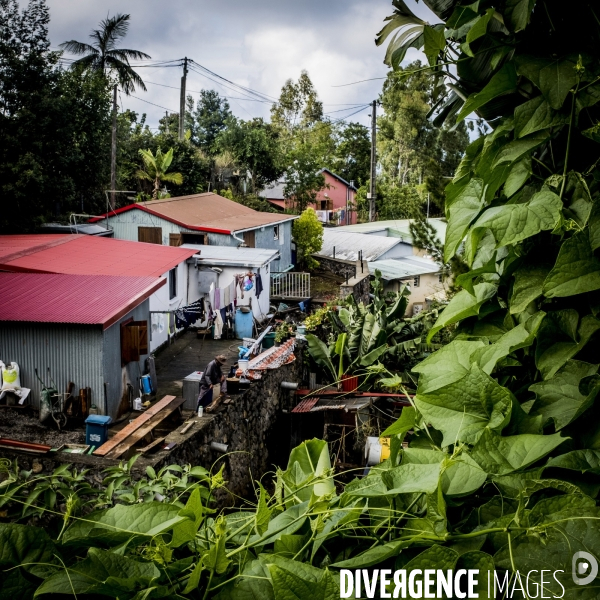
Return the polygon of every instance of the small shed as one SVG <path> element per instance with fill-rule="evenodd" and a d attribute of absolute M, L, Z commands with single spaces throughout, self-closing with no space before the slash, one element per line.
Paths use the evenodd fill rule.
<path fill-rule="evenodd" d="M 384 282 L 384 292 L 397 292 L 403 283 L 409 285 L 411 292 L 407 309 L 407 314 L 412 316 L 417 314 L 426 307 L 426 298 L 432 295 L 438 295 L 445 296 L 445 290 L 440 265 L 430 259 L 418 256 L 409 256 L 396 259 L 378 260 L 368 263 L 368 267 L 371 275 L 375 275 L 375 270 L 379 271 Z"/>
<path fill-rule="evenodd" d="M 242 295 L 238 286 L 233 297 L 229 296 L 231 303 L 235 297 L 236 306 L 251 306 L 255 319 L 259 322 L 263 320 L 269 312 L 270 300 L 270 280 L 272 263 L 278 259 L 279 255 L 278 250 L 255 248 L 240 248 L 184 244 L 182 248 L 195 249 L 197 253 L 189 261 L 189 303 L 208 297 L 209 290 L 212 283 L 215 289 L 224 289 L 232 284 L 238 276 L 250 273 L 254 274 L 254 285 L 252 289 Z M 260 278 L 262 290 L 257 298 L 257 284 Z"/>
<path fill-rule="evenodd" d="M 31 235 L 10 235 L 0 236 L 0 271 L 89 275 L 108 275 L 154 277 L 168 281 L 168 285 L 161 287 L 150 298 L 151 323 L 150 336 L 150 352 L 154 351 L 168 341 L 169 332 L 175 332 L 175 321 L 171 312 L 187 304 L 187 259 L 194 254 L 194 250 L 153 244 L 132 242 L 85 235 L 54 235 L 35 234 Z"/>
<path fill-rule="evenodd" d="M 76 390 L 90 387 L 92 401 L 101 413 L 115 418 L 127 410 L 129 389 L 137 395 L 140 376 L 144 373 L 145 361 L 148 355 L 149 297 L 167 282 L 153 277 L 137 277 L 32 273 L 0 273 L 0 360 L 6 363 L 15 362 L 20 366 L 21 386 L 31 388 L 30 401 L 35 408 L 39 407 L 41 386 L 35 375 L 35 368 L 48 385 L 50 374 L 60 393 L 66 391 L 69 382 L 73 382 Z"/>

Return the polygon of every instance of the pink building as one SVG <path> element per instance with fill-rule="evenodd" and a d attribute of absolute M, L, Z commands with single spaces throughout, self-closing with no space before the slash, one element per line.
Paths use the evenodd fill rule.
<path fill-rule="evenodd" d="M 348 182 L 328 169 L 323 169 L 319 172 L 325 177 L 325 187 L 318 193 L 316 202 L 311 206 L 316 210 L 319 220 L 337 225 L 344 225 L 357 224 L 357 215 L 354 205 L 356 190 L 353 184 Z M 272 184 L 259 194 L 282 212 L 287 209 L 293 210 L 293 202 L 284 198 L 285 179 L 282 179 Z"/>

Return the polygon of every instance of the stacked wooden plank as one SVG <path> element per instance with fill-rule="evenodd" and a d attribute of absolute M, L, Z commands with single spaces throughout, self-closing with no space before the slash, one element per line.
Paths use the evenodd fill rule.
<path fill-rule="evenodd" d="M 168 417 L 184 403 L 184 397 L 166 396 L 147 410 L 117 433 L 104 444 L 94 451 L 93 455 L 114 459 L 121 457 L 136 444 L 142 440 L 158 425 Z"/>

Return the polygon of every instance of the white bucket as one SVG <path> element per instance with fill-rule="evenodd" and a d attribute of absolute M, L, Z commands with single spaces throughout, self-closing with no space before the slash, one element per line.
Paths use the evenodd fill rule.
<path fill-rule="evenodd" d="M 133 402 L 133 409 L 136 411 L 141 411 L 142 409 L 142 402 L 141 398 L 135 398 Z"/>
<path fill-rule="evenodd" d="M 247 359 L 239 359 L 238 362 L 238 366 L 240 370 L 241 368 L 242 373 L 245 373 L 246 372 L 248 368 L 249 360 Z"/>
<path fill-rule="evenodd" d="M 213 393 L 213 400 L 217 399 L 220 396 L 221 392 L 221 385 L 220 383 L 218 384 L 214 384 L 212 389 Z"/>

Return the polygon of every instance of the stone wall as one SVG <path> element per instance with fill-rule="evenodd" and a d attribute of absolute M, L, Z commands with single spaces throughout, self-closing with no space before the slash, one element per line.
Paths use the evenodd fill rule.
<path fill-rule="evenodd" d="M 347 274 L 349 278 L 355 277 L 357 270 L 357 263 L 353 261 L 344 260 L 314 255 L 314 257 L 322 268 L 330 271 L 335 274 L 345 278 Z"/>
<path fill-rule="evenodd" d="M 362 274 L 359 272 L 358 276 L 353 278 L 348 281 L 348 284 L 343 283 L 340 287 L 340 298 L 344 299 L 350 295 L 353 295 L 357 303 L 362 302 L 366 305 L 371 302 L 370 295 L 370 276 L 368 273 Z"/>
<path fill-rule="evenodd" d="M 290 407 L 290 392 L 281 389 L 281 381 L 297 382 L 299 378 L 302 360 L 298 357 L 292 364 L 264 372 L 262 379 L 252 383 L 250 389 L 239 395 L 234 396 L 232 401 L 200 428 L 194 427 L 192 435 L 153 465 L 157 469 L 169 464 L 186 464 L 199 465 L 209 469 L 214 464 L 213 471 L 217 473 L 224 461 L 225 466 L 224 477 L 228 482 L 227 487 L 233 494 L 243 497 L 253 497 L 253 481 L 261 478 L 266 472 L 274 470 L 274 464 L 285 468 L 289 455 L 289 439 L 283 435 L 280 427 L 281 411 Z M 217 496 L 218 504 L 233 504 L 236 498 L 224 492 Z M 210 447 L 211 441 L 227 445 L 227 454 L 223 455 Z"/>

